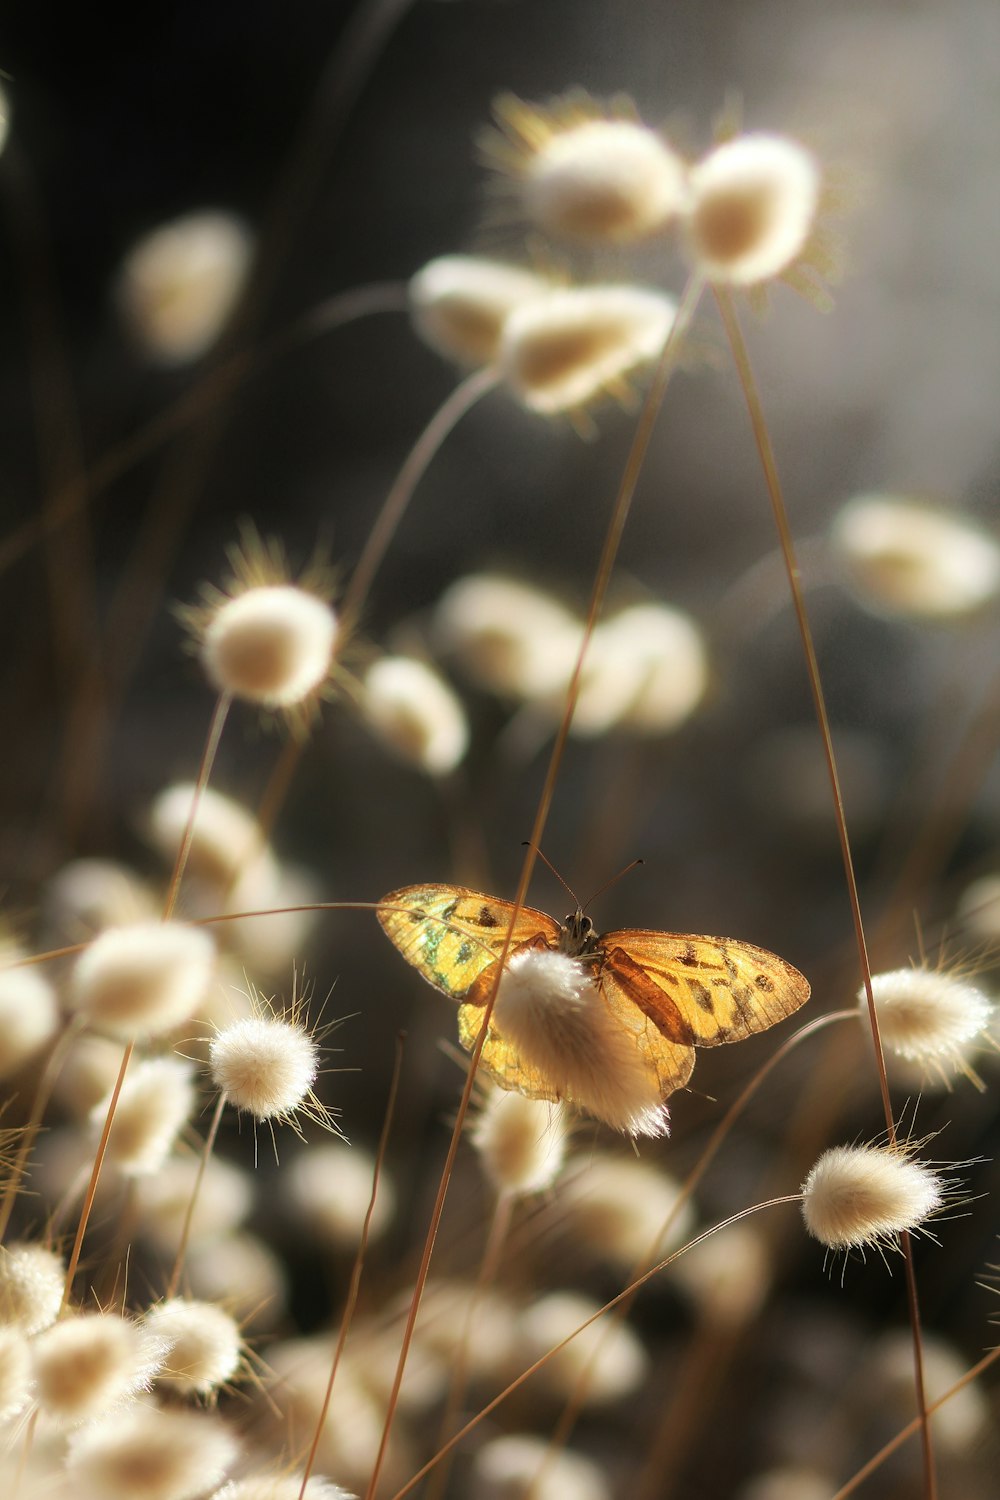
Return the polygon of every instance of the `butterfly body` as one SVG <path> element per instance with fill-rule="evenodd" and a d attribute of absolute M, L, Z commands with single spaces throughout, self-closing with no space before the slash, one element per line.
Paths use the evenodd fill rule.
<path fill-rule="evenodd" d="M 694 1065 L 696 1047 L 737 1041 L 771 1026 L 799 1008 L 809 998 L 809 982 L 793 966 L 773 953 L 737 939 L 634 929 L 599 932 L 580 909 L 561 922 L 534 908 L 523 906 L 512 925 L 515 904 L 462 886 L 430 884 L 404 887 L 383 897 L 376 912 L 384 930 L 403 956 L 430 983 L 459 1004 L 459 1033 L 464 1046 L 473 1047 L 482 1025 L 484 1009 L 500 978 L 496 968 L 509 933 L 506 967 L 535 948 L 561 954 L 576 962 L 606 1009 L 608 1022 L 622 1032 L 664 1098 L 687 1082 Z M 495 1010 L 482 1051 L 481 1066 L 503 1086 L 540 1098 L 566 1098 L 565 1087 L 502 1030 Z"/>

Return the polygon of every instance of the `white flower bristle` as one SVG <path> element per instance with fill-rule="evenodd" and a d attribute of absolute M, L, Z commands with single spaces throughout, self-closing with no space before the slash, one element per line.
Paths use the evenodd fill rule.
<path fill-rule="evenodd" d="M 0 944 L 0 1081 L 15 1074 L 53 1038 L 59 1026 L 59 1009 L 50 981 L 34 966 L 13 967 L 22 956 L 18 949 Z"/>
<path fill-rule="evenodd" d="M 79 1313 L 57 1322 L 36 1337 L 32 1346 L 35 1383 L 35 1398 L 41 1411 L 55 1422 L 68 1427 L 97 1419 L 149 1388 L 162 1363 L 164 1344 L 140 1325 L 112 1313 Z"/>
<path fill-rule="evenodd" d="M 898 1233 L 918 1230 L 926 1220 L 938 1212 L 946 1201 L 945 1189 L 938 1172 L 899 1147 L 868 1145 L 853 1147 L 834 1147 L 823 1153 L 811 1169 L 802 1186 L 804 1220 L 809 1234 L 834 1251 L 871 1247 L 894 1247 Z"/>
<path fill-rule="evenodd" d="M 694 1219 L 690 1202 L 678 1204 L 680 1186 L 665 1172 L 633 1158 L 594 1151 L 563 1176 L 556 1208 L 571 1238 L 605 1261 L 627 1270 L 663 1255 L 687 1236 Z"/>
<path fill-rule="evenodd" d="M 310 1477 L 303 1490 L 301 1474 L 284 1474 L 279 1476 L 262 1476 L 246 1478 L 231 1482 L 211 1496 L 209 1500 L 357 1500 L 354 1495 L 331 1481 L 318 1477 Z"/>
<path fill-rule="evenodd" d="M 583 1399 L 588 1406 L 609 1403 L 629 1395 L 639 1387 L 647 1373 L 648 1359 L 636 1335 L 624 1324 L 600 1318 L 572 1338 L 541 1370 L 536 1378 L 556 1397 L 567 1397 L 572 1391 L 575 1399 Z M 599 1310 L 600 1304 L 575 1293 L 554 1292 L 525 1307 L 518 1320 L 520 1357 L 526 1367 L 570 1335 Z M 577 1388 L 586 1372 L 586 1390 Z"/>
<path fill-rule="evenodd" d="M 427 344 L 443 355 L 470 366 L 488 365 L 495 359 L 505 321 L 514 308 L 545 292 L 550 284 L 546 279 L 524 268 L 473 256 L 451 255 L 434 259 L 413 276 L 409 284 L 409 298 L 414 327 Z"/>
<path fill-rule="evenodd" d="M 259 1121 L 287 1118 L 309 1100 L 319 1066 L 318 1045 L 304 1027 L 291 1021 L 261 1016 L 253 1016 L 236 1022 L 218 1033 L 209 1047 L 209 1062 L 213 1084 L 235 1108 L 252 1114 Z"/>
<path fill-rule="evenodd" d="M 358 1246 L 371 1199 L 375 1162 L 367 1152 L 342 1142 L 314 1143 L 296 1156 L 288 1168 L 287 1193 L 297 1219 L 307 1226 L 316 1239 L 337 1249 L 354 1251 Z M 391 1180 L 383 1169 L 379 1177 L 378 1191 L 369 1228 L 369 1241 L 377 1239 L 391 1223 L 395 1207 L 395 1194 Z"/>
<path fill-rule="evenodd" d="M 213 977 L 215 961 L 214 943 L 205 931 L 175 922 L 146 922 L 104 931 L 80 956 L 73 971 L 70 993 L 71 1005 L 94 1026 L 130 1040 L 159 1035 L 188 1019 L 196 1009 Z"/>
<path fill-rule="evenodd" d="M 667 1134 L 669 1118 L 655 1072 L 639 1051 L 636 1041 L 612 1016 L 591 974 L 574 957 L 548 949 L 526 949 L 513 955 L 502 978 L 493 1014 L 493 1028 L 551 1083 L 552 1092 L 616 1129 L 634 1136 Z"/>
<path fill-rule="evenodd" d="M 403 761 L 432 776 L 446 776 L 462 762 L 468 748 L 469 730 L 464 709 L 453 691 L 435 671 L 419 660 L 400 656 L 387 657 L 374 662 L 365 675 L 363 685 L 362 712 L 370 729 L 385 746 Z"/>
<path fill-rule="evenodd" d="M 640 123 L 622 119 L 591 119 L 553 133 L 527 161 L 521 193 L 527 215 L 550 235 L 587 241 L 626 244 L 642 238 L 663 227 L 680 212 L 685 194 L 685 170 L 682 161 L 659 135 Z"/>
<path fill-rule="evenodd" d="M 582 633 L 582 625 L 570 612 L 539 589 L 503 575 L 472 574 L 451 585 L 439 602 L 435 616 L 435 634 L 443 653 L 455 657 L 462 668 L 479 686 L 499 695 L 528 701 L 564 690 L 572 672 Z"/>
<path fill-rule="evenodd" d="M 23 1242 L 0 1247 L 0 1324 L 16 1328 L 26 1335 L 34 1335 L 49 1327 L 59 1314 L 67 1270 L 61 1256 L 39 1244 Z"/>
<path fill-rule="evenodd" d="M 674 321 L 677 306 L 667 294 L 626 284 L 557 289 L 516 309 L 505 322 L 497 361 L 507 389 L 528 409 L 547 416 L 583 407 L 609 388 L 618 388 L 629 374 L 658 357 Z"/>
<path fill-rule="evenodd" d="M 338 620 L 331 606 L 319 596 L 290 584 L 265 584 L 236 593 L 209 612 L 201 634 L 201 660 L 209 680 L 218 691 L 271 709 L 291 709 L 315 695 L 328 677 L 337 640 Z"/>
<path fill-rule="evenodd" d="M 71 1439 L 65 1467 L 74 1493 L 86 1500 L 194 1500 L 220 1484 L 241 1452 L 238 1437 L 213 1414 L 137 1406 L 112 1418 L 86 1427 Z"/>
<path fill-rule="evenodd" d="M 528 1098 L 516 1092 L 507 1092 L 495 1087 L 489 1090 L 475 1116 L 470 1131 L 470 1138 L 487 1176 L 499 1194 L 521 1196 L 543 1191 L 553 1185 L 563 1166 L 570 1123 L 561 1105 Z"/>
<path fill-rule="evenodd" d="M 21 1413 L 27 1405 L 31 1395 L 32 1385 L 32 1362 L 29 1341 L 19 1328 L 0 1325 L 0 1425 L 7 1422 Z"/>
<path fill-rule="evenodd" d="M 226 886 L 238 876 L 248 861 L 259 857 L 264 848 L 264 839 L 256 818 L 242 805 L 210 787 L 204 787 L 200 793 L 187 856 L 187 872 L 218 886 Z M 185 782 L 168 786 L 154 798 L 149 814 L 149 829 L 151 841 L 164 858 L 172 862 L 186 834 L 196 790 L 194 783 Z"/>
<path fill-rule="evenodd" d="M 150 359 L 165 365 L 180 365 L 199 358 L 217 340 L 241 292 L 249 266 L 252 245 L 247 227 L 232 214 L 219 211 L 202 211 L 184 216 L 149 232 L 132 247 L 119 271 L 118 300 L 137 342 Z"/>
<path fill-rule="evenodd" d="M 107 1162 L 125 1176 L 142 1176 L 159 1171 L 169 1155 L 179 1134 L 193 1116 L 198 1101 L 191 1065 L 178 1057 L 164 1056 L 144 1059 L 135 1063 L 126 1078 L 118 1098 L 107 1148 Z M 91 1113 L 91 1129 L 96 1141 L 103 1131 L 111 1102 L 111 1093 L 95 1105 Z"/>
<path fill-rule="evenodd" d="M 802 253 L 813 229 L 819 202 L 821 182 L 818 164 L 806 149 L 786 137 L 753 132 L 720 145 L 690 169 L 684 219 L 692 262 L 710 281 L 747 287 L 779 275 L 790 267 Z"/>
<path fill-rule="evenodd" d="M 188 1298 L 174 1298 L 150 1308 L 144 1316 L 145 1326 L 165 1344 L 163 1366 L 157 1378 L 158 1385 L 167 1385 L 178 1392 L 206 1396 L 233 1378 L 240 1366 L 242 1343 L 239 1327 L 235 1319 L 214 1303 Z"/>
<path fill-rule="evenodd" d="M 994 537 L 964 515 L 899 496 L 873 493 L 859 495 L 842 507 L 831 529 L 831 545 L 848 579 L 863 602 L 880 614 L 934 620 L 959 619 L 981 610 L 1000 595 L 1000 547 Z"/>
<path fill-rule="evenodd" d="M 988 1034 L 995 1008 L 981 990 L 955 975 L 925 968 L 909 968 L 872 975 L 872 988 L 883 1046 L 891 1052 L 922 1067 L 953 1071 L 968 1068 L 967 1054 L 971 1044 Z M 867 993 L 862 987 L 857 997 L 863 1023 L 868 1019 Z"/>
<path fill-rule="evenodd" d="M 545 1440 L 529 1435 L 512 1434 L 492 1439 L 481 1447 L 474 1457 L 471 1470 L 476 1500 L 583 1500 L 610 1500 L 611 1492 L 609 1485 L 595 1464 L 581 1455 L 565 1450 L 553 1451 Z"/>

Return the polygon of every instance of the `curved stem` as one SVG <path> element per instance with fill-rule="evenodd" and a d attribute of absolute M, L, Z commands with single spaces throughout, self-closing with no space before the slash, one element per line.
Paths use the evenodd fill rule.
<path fill-rule="evenodd" d="M 872 986 L 870 962 L 829 719 L 788 516 L 769 433 L 747 349 L 731 297 L 723 289 L 714 289 L 749 415 L 778 534 L 805 659 L 832 795 L 835 819 L 876 1056 L 879 1084 L 889 1144 L 895 1145 L 897 1136 Z M 927 1500 L 935 1500 L 937 1490 L 931 1430 L 927 1414 L 919 1304 L 910 1238 L 906 1233 L 901 1234 L 913 1344 L 916 1397 L 922 1423 L 925 1493 Z"/>
<path fill-rule="evenodd" d="M 195 1211 L 209 1160 L 213 1151 L 227 1098 L 223 1091 L 218 1097 L 199 1162 L 198 1168 L 186 1208 L 179 1242 L 171 1274 L 165 1293 L 166 1300 L 174 1298 L 178 1291 Z"/>
<path fill-rule="evenodd" d="M 556 735 L 523 864 L 507 931 L 496 964 L 496 980 L 484 1006 L 482 1023 L 470 1059 L 467 1076 L 433 1206 L 403 1336 L 381 1441 L 364 1500 L 373 1500 L 380 1477 L 417 1316 L 478 1069 L 512 936 L 525 900 L 538 849 L 541 844 L 581 684 L 585 657 L 601 610 L 636 487 L 665 391 L 676 365 L 678 352 L 704 287 L 700 278 L 692 275 L 682 297 L 674 323 L 667 338 L 643 406 L 614 503 L 595 578 L 588 613 L 559 728 Z"/>
<path fill-rule="evenodd" d="M 374 578 L 416 488 L 439 449 L 462 416 L 499 383 L 499 374 L 488 365 L 467 377 L 441 406 L 415 443 L 392 485 L 372 528 L 344 594 L 342 608 L 345 630 L 349 631 L 357 622 Z"/>

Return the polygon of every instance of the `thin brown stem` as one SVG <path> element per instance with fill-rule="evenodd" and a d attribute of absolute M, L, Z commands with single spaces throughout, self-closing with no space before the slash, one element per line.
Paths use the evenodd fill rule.
<path fill-rule="evenodd" d="M 109 1104 L 79 1218 L 73 1246 L 68 1263 L 60 1314 L 64 1313 L 68 1306 L 87 1228 L 94 1202 L 117 1106 L 129 1064 L 134 1050 L 134 1042 L 129 1042 L 125 1047 L 119 1071 Z"/>
<path fill-rule="evenodd" d="M 598 564 L 587 617 L 574 670 L 567 689 L 564 711 L 554 742 L 527 847 L 508 928 L 496 962 L 496 978 L 483 1009 L 483 1020 L 471 1055 L 468 1072 L 434 1202 L 406 1322 L 380 1445 L 364 1500 L 373 1500 L 381 1473 L 418 1312 L 475 1081 L 514 928 L 524 904 L 538 849 L 542 840 L 580 688 L 585 657 L 607 591 L 627 517 L 665 391 L 676 364 L 678 350 L 701 295 L 703 283 L 694 275 L 687 285 L 673 325 L 666 340 L 633 437 Z"/>
<path fill-rule="evenodd" d="M 484 367 L 471 375 L 458 386 L 438 410 L 415 443 L 392 485 L 371 530 L 344 594 L 342 608 L 345 632 L 352 629 L 361 613 L 373 580 L 417 486 L 443 443 L 464 414 L 499 383 L 499 374 L 491 367 Z"/>
<path fill-rule="evenodd" d="M 888 1140 L 894 1145 L 897 1137 L 873 991 L 868 950 L 831 729 L 789 519 L 759 391 L 732 298 L 725 290 L 714 288 L 746 404 L 772 508 L 799 631 L 831 789 L 836 824 L 872 1034 Z M 916 1398 L 921 1419 L 926 1500 L 936 1500 L 937 1488 L 931 1431 L 927 1411 L 918 1298 L 910 1237 L 901 1235 L 913 1342 Z"/>
<path fill-rule="evenodd" d="M 483 1291 L 494 1279 L 510 1229 L 515 1199 L 510 1193 L 502 1193 L 495 1206 L 478 1273 L 464 1312 L 462 1336 L 455 1354 L 446 1403 L 439 1428 L 438 1447 L 446 1442 L 455 1424 L 466 1391 L 470 1345 L 477 1311 Z M 450 1459 L 445 1459 L 438 1467 L 427 1489 L 425 1500 L 439 1500 L 445 1491 L 450 1470 Z"/>
<path fill-rule="evenodd" d="M 217 1137 L 227 1098 L 223 1091 L 218 1097 L 199 1162 L 198 1168 L 186 1208 L 180 1237 L 170 1278 L 165 1293 L 165 1297 L 168 1301 L 177 1295 L 190 1236 L 194 1215 L 208 1165 Z"/>
<path fill-rule="evenodd" d="M 70 1020 L 53 1046 L 38 1082 L 29 1118 L 23 1129 L 15 1157 L 0 1205 L 0 1243 L 6 1235 L 15 1202 L 26 1172 L 28 1160 L 38 1134 L 44 1114 L 70 1047 L 82 1030 L 82 1021 Z"/>
<path fill-rule="evenodd" d="M 746 1208 L 710 1227 L 662 1260 L 601 1307 L 574 1330 L 536 1360 L 478 1412 L 401 1488 L 390 1499 L 403 1500 L 430 1471 L 476 1427 L 511 1395 L 554 1358 L 575 1338 L 617 1306 L 623 1298 L 632 1295 L 686 1252 L 698 1246 L 712 1235 L 763 1210 L 802 1201 L 799 1193 L 773 1198 Z"/>
<path fill-rule="evenodd" d="M 208 783 L 231 702 L 231 695 L 224 693 L 219 696 L 214 709 L 200 764 L 189 813 L 177 854 L 164 905 L 163 920 L 168 921 L 173 913 L 193 840 L 195 824 L 202 796 Z"/>
<path fill-rule="evenodd" d="M 371 1194 L 363 1224 L 326 1389 L 304 1469 L 298 1500 L 304 1500 L 308 1482 L 314 1466 L 332 1396 L 336 1375 L 358 1300 L 371 1225 L 376 1203 L 379 1184 L 387 1150 L 400 1084 L 405 1037 L 405 1032 L 397 1035 L 394 1062 L 385 1113 L 374 1166 Z"/>
<path fill-rule="evenodd" d="M 916 1417 L 887 1443 L 843 1486 L 832 1496 L 830 1500 L 843 1500 L 856 1492 L 857 1488 L 912 1436 L 921 1430 L 921 1419 Z M 928 1413 L 934 1414 L 956 1395 L 1000 1358 L 1000 1345 L 992 1349 L 941 1395 L 928 1404 Z"/>

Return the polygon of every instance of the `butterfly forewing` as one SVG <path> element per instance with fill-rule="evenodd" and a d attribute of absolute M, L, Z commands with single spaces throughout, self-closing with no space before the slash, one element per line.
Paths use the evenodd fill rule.
<path fill-rule="evenodd" d="M 431 884 L 409 886 L 387 894 L 380 902 L 376 914 L 385 932 L 406 960 L 417 969 L 426 980 L 452 999 L 461 1000 L 486 968 L 494 963 L 503 949 L 515 904 L 455 885 Z M 511 939 L 511 948 L 541 937 L 547 942 L 557 943 L 561 925 L 544 913 L 529 907 L 521 908 Z"/>
<path fill-rule="evenodd" d="M 764 1030 L 797 1010 L 809 997 L 810 985 L 803 975 L 779 956 L 741 940 L 630 929 L 603 934 L 599 944 L 603 953 L 602 987 L 610 1004 L 622 997 L 651 1019 L 665 1039 L 678 1046 L 710 1046 L 737 1041 Z"/>

